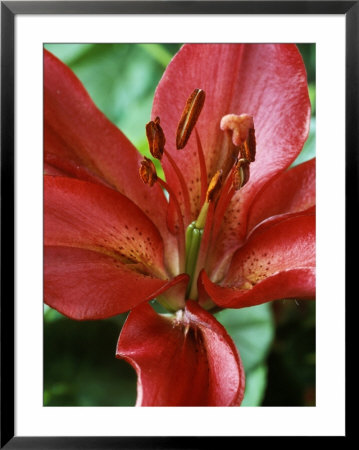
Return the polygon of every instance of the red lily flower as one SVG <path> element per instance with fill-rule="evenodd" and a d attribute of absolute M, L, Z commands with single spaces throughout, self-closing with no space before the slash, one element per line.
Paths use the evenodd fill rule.
<path fill-rule="evenodd" d="M 184 45 L 168 66 L 155 94 L 151 121 L 147 125 L 146 130 L 152 156 L 161 160 L 167 182 L 158 178 L 153 164 L 148 158 L 140 164 L 141 157 L 129 141 L 96 107 L 75 75 L 49 52 L 45 56 L 45 303 L 71 318 L 79 320 L 104 318 L 131 310 L 117 344 L 117 356 L 131 362 L 138 375 L 137 406 L 240 405 L 244 394 L 244 372 L 239 355 L 230 337 L 212 314 L 219 308 L 241 308 L 283 298 L 315 298 L 315 159 L 287 170 L 301 150 L 308 134 L 310 109 L 305 70 L 300 54 L 294 45 Z M 155 298 L 170 311 L 168 315 L 158 315 L 147 302 Z"/>

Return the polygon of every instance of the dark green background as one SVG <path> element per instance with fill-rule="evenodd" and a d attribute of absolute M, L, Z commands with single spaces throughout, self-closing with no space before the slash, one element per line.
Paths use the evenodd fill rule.
<path fill-rule="evenodd" d="M 216 316 L 231 335 L 239 350 L 245 367 L 247 380 L 245 397 L 243 405 L 294 406 L 315 404 L 315 302 L 281 300 L 272 303 L 250 308 L 223 311 Z M 79 322 L 70 320 L 45 305 L 44 324 L 44 406 L 133 406 L 136 399 L 136 376 L 134 371 L 126 362 L 115 359 L 115 348 L 126 314 L 108 320 Z M 97 105 L 129 138 L 142 153 L 149 156 L 144 126 L 149 120 L 154 92 L 165 68 L 176 51 L 180 48 L 180 44 L 48 44 L 44 46 L 70 66 L 83 83 Z M 301 43 L 299 47 L 307 67 L 309 91 L 312 105 L 311 133 L 303 150 L 294 165 L 315 156 L 315 45 Z"/>

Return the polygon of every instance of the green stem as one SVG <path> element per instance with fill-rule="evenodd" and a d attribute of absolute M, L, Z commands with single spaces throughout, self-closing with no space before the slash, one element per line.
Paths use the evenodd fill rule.
<path fill-rule="evenodd" d="M 167 67 L 173 56 L 170 52 L 168 52 L 166 48 L 160 44 L 137 44 L 152 57 L 165 68 Z"/>
<path fill-rule="evenodd" d="M 193 281 L 193 273 L 195 269 L 197 260 L 198 253 L 200 245 L 203 232 L 203 229 L 193 228 L 192 231 L 192 236 L 186 260 L 187 261 L 186 266 L 186 273 L 190 276 L 190 280 L 188 285 L 187 296 L 191 290 L 192 285 Z"/>
<path fill-rule="evenodd" d="M 193 230 L 195 227 L 195 222 L 193 222 L 187 227 L 186 232 L 186 268 L 187 266 L 187 262 L 192 240 Z"/>

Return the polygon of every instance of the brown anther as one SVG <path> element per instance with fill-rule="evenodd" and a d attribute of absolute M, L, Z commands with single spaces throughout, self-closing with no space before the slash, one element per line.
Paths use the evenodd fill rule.
<path fill-rule="evenodd" d="M 176 138 L 176 145 L 177 149 L 183 149 L 185 146 L 197 121 L 204 104 L 205 98 L 205 92 L 200 89 L 195 89 L 190 96 L 187 101 L 179 122 L 177 129 Z"/>
<path fill-rule="evenodd" d="M 249 161 L 249 162 L 253 162 L 255 159 L 256 150 L 256 146 L 255 131 L 253 127 L 248 130 L 248 134 L 246 139 L 240 151 L 241 155 L 241 158 L 243 158 Z"/>
<path fill-rule="evenodd" d="M 160 124 L 160 120 L 157 116 L 154 121 L 150 121 L 150 122 L 146 124 L 146 134 L 148 141 L 151 154 L 154 158 L 161 160 L 164 151 L 165 143 L 166 142 L 164 133 Z"/>
<path fill-rule="evenodd" d="M 212 178 L 208 187 L 206 195 L 206 202 L 211 202 L 215 201 L 222 186 L 222 170 L 218 170 Z"/>
<path fill-rule="evenodd" d="M 142 180 L 145 184 L 149 184 L 151 188 L 157 180 L 157 176 L 156 169 L 153 163 L 149 158 L 145 157 L 144 156 L 145 160 L 141 161 L 141 165 L 139 169 L 139 173 Z"/>
<path fill-rule="evenodd" d="M 250 172 L 250 168 L 249 170 L 250 163 L 248 160 L 244 159 L 239 159 L 236 163 L 233 170 L 233 187 L 236 191 L 243 187 L 248 181 L 249 180 Z"/>

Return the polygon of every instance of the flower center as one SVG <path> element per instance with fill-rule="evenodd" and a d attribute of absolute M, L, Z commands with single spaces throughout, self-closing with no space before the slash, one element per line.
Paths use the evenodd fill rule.
<path fill-rule="evenodd" d="M 186 229 L 186 267 L 185 271 L 189 275 L 190 279 L 187 290 L 187 297 L 193 299 L 198 295 L 196 289 L 198 273 L 196 277 L 196 269 L 199 253 L 201 243 L 209 210 L 210 204 L 214 202 L 220 190 L 222 183 L 222 171 L 217 171 L 217 172 L 212 179 L 207 190 L 206 199 L 199 213 L 197 220 L 192 222 Z"/>
<path fill-rule="evenodd" d="M 171 233 L 176 235 L 178 241 L 179 263 L 179 273 L 186 272 L 190 278 L 186 294 L 187 298 L 196 300 L 198 296 L 197 282 L 200 271 L 205 268 L 208 251 L 210 244 L 216 242 L 228 206 L 235 192 L 241 189 L 248 182 L 250 174 L 250 163 L 254 161 L 256 148 L 254 124 L 252 116 L 245 114 L 238 115 L 230 114 L 223 116 L 220 123 L 220 128 L 223 132 L 226 144 L 232 146 L 227 154 L 232 156 L 215 172 L 208 185 L 207 167 L 199 134 L 195 126 L 205 102 L 205 92 L 200 89 L 195 89 L 188 99 L 178 124 L 176 136 L 176 146 L 178 150 L 184 149 L 194 129 L 196 139 L 201 186 L 200 205 L 199 213 L 194 221 L 189 190 L 183 174 L 170 154 L 165 149 L 166 138 L 161 126 L 159 116 L 145 126 L 151 155 L 160 161 L 165 157 L 175 173 L 181 192 L 181 198 L 174 192 L 170 185 L 157 176 L 155 167 L 151 160 L 146 158 L 141 162 L 140 175 L 143 181 L 151 187 L 157 182 L 169 193 L 169 201 L 167 225 Z"/>

